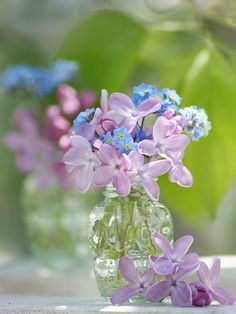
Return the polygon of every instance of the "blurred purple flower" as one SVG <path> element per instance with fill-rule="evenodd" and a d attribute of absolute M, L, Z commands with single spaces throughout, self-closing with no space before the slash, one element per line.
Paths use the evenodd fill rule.
<path fill-rule="evenodd" d="M 203 284 L 196 282 L 192 283 L 191 282 L 190 286 L 192 293 L 192 305 L 199 307 L 207 306 L 211 304 L 212 300 L 212 298 Z"/>
<path fill-rule="evenodd" d="M 109 103 L 110 109 L 117 113 L 118 113 L 126 118 L 121 122 L 120 127 L 125 127 L 130 133 L 134 129 L 139 119 L 157 111 L 161 106 L 160 102 L 156 99 L 151 97 L 147 99 L 142 102 L 136 108 L 132 100 L 126 95 L 122 93 L 114 93 L 110 95 L 109 99 Z"/>
<path fill-rule="evenodd" d="M 183 134 L 173 134 L 173 133 L 176 128 L 176 124 L 169 120 L 164 117 L 158 117 L 153 127 L 153 140 L 145 140 L 139 143 L 139 151 L 144 154 L 151 156 L 157 154 L 163 157 L 167 157 L 171 159 L 175 157 L 176 153 L 183 153 L 186 147 L 190 143 L 190 139 L 187 135 Z M 169 137 L 168 134 L 171 134 Z"/>
<path fill-rule="evenodd" d="M 213 258 L 211 268 L 207 268 L 209 267 L 203 262 L 200 262 L 200 266 L 197 272 L 198 277 L 200 281 L 204 286 L 212 297 L 214 299 L 218 301 L 219 303 L 224 305 L 229 304 L 229 305 L 234 304 L 236 300 L 222 288 L 216 287 L 217 282 L 219 278 L 220 272 L 220 265 L 221 263 L 220 258 Z"/>
<path fill-rule="evenodd" d="M 63 161 L 66 165 L 67 171 L 76 177 L 76 183 L 77 187 L 80 192 L 86 192 L 90 188 L 92 176 L 94 170 L 100 163 L 98 156 L 93 152 L 90 143 L 86 139 L 77 135 L 71 137 L 70 143 L 72 147 L 65 153 L 63 157 Z"/>
<path fill-rule="evenodd" d="M 131 184 L 127 172 L 127 155 L 126 157 L 111 146 L 103 143 L 99 151 L 99 156 L 102 162 L 102 165 L 96 169 L 93 175 L 93 179 L 92 181 L 94 186 L 99 187 L 103 187 L 110 183 L 114 184 L 113 185 L 121 196 L 128 196 L 130 192 Z"/>
<path fill-rule="evenodd" d="M 145 272 L 141 275 L 138 271 L 137 267 L 135 263 L 131 258 L 123 256 L 120 260 L 119 265 L 119 269 L 121 274 L 124 279 L 128 281 L 128 284 L 115 289 L 111 297 L 111 303 L 114 305 L 119 305 L 125 302 L 134 296 L 139 295 L 144 295 L 146 291 L 153 281 L 156 276 L 155 272 L 150 268 L 145 270 Z"/>
<path fill-rule="evenodd" d="M 97 97 L 96 93 L 92 90 L 86 89 L 84 89 L 79 92 L 78 96 L 81 106 L 81 110 L 85 110 L 85 109 L 93 107 L 95 105 Z"/>
<path fill-rule="evenodd" d="M 189 235 L 184 236 L 175 241 L 173 248 L 167 238 L 158 232 L 154 232 L 152 236 L 153 240 L 162 251 L 164 255 L 155 260 L 156 261 L 151 260 L 151 262 L 155 271 L 158 275 L 170 275 L 174 273 L 177 268 L 184 270 L 188 270 L 197 269 L 199 265 L 199 258 L 196 253 L 192 253 L 186 254 L 193 242 L 193 237 Z"/>
<path fill-rule="evenodd" d="M 82 108 L 78 95 L 75 89 L 68 85 L 64 84 L 62 85 L 60 85 L 57 92 L 60 106 L 61 106 L 63 113 L 73 117 L 79 113 L 79 112 Z"/>
<path fill-rule="evenodd" d="M 169 296 L 171 297 L 172 304 L 176 306 L 183 307 L 188 307 L 192 305 L 192 292 L 190 287 L 188 283 L 184 281 L 185 277 L 193 270 L 186 270 L 178 269 L 174 274 L 167 276 L 165 280 L 156 283 L 147 289 L 145 296 L 148 301 L 153 302 L 159 302 Z"/>
<path fill-rule="evenodd" d="M 16 164 L 18 169 L 23 172 L 33 172 L 35 175 L 36 182 L 39 188 L 45 188 L 51 182 L 53 175 L 54 163 L 54 159 L 55 153 L 54 148 L 50 141 L 41 137 L 38 133 L 39 126 L 36 119 L 33 114 L 29 111 L 23 108 L 18 108 L 13 116 L 12 122 L 19 129 L 15 132 L 11 132 L 6 135 L 4 141 L 8 148 L 12 149 L 16 154 Z"/>
<path fill-rule="evenodd" d="M 167 172 L 170 168 L 172 163 L 168 160 L 159 160 L 151 162 L 144 164 L 144 156 L 140 153 L 136 151 L 132 151 L 129 155 L 129 157 L 131 161 L 131 175 L 133 179 L 133 180 L 137 180 L 137 178 L 138 178 L 150 197 L 154 199 L 159 199 L 160 191 L 159 187 L 155 179 L 155 178 L 160 176 Z"/>

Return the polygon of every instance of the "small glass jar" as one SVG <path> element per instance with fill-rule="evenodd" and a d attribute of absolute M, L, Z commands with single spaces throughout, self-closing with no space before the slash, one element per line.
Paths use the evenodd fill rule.
<path fill-rule="evenodd" d="M 123 256 L 129 256 L 135 260 L 141 273 L 149 266 L 148 261 L 148 257 L 160 253 L 157 247 L 152 240 L 152 232 L 157 231 L 164 235 L 171 241 L 173 240 L 173 224 L 171 215 L 169 211 L 165 206 L 149 197 L 141 185 L 133 186 L 129 197 L 121 197 L 112 186 L 108 186 L 104 193 L 105 199 L 96 206 L 90 215 L 90 231 L 89 235 L 90 241 L 90 245 L 94 261 L 94 272 L 101 295 L 109 300 L 114 289 L 125 283 L 120 276 L 118 268 L 119 259 Z M 142 302 L 142 298 L 138 297 L 137 300 Z"/>
<path fill-rule="evenodd" d="M 65 270 L 87 262 L 89 257 L 89 247 L 88 234 L 89 214 L 94 205 L 102 199 L 102 195 L 100 191 L 92 190 L 85 194 L 82 194 L 75 190 L 69 190 L 63 191 L 57 183 L 52 184 L 46 189 L 41 191 L 37 188 L 33 175 L 26 176 L 23 186 L 21 197 L 24 214 L 24 219 L 29 240 L 30 247 L 32 252 L 35 257 L 43 262 L 46 266 L 60 270 Z"/>

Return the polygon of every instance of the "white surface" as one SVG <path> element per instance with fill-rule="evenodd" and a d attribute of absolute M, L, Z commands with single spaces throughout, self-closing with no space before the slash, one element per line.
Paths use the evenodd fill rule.
<path fill-rule="evenodd" d="M 236 314 L 236 306 L 223 306 L 213 305 L 203 308 L 198 308 L 194 307 L 188 308 L 177 308 L 166 304 L 148 305 L 136 305 L 114 306 L 94 300 L 90 301 L 84 301 L 74 297 L 28 297 L 20 296 L 0 295 L 0 313 L 20 313 L 24 314 L 33 313 L 45 313 L 49 314 L 56 313 L 60 314 L 65 313 L 93 314 L 102 312 L 107 314 L 121 312 L 124 314 L 129 313 L 134 313 L 147 314 L 151 313 L 162 314 Z"/>

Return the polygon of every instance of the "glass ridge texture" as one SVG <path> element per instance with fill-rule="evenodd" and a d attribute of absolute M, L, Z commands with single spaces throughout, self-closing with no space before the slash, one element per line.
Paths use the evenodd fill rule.
<path fill-rule="evenodd" d="M 94 261 L 94 272 L 101 295 L 108 300 L 109 300 L 114 289 L 125 284 L 119 273 L 118 267 L 120 257 L 124 256 L 128 256 L 134 259 L 140 272 L 142 272 L 149 267 L 148 258 L 151 255 L 158 255 L 160 252 L 157 247 L 153 242 L 151 236 L 154 231 L 160 232 L 171 241 L 173 241 L 173 224 L 171 215 L 168 209 L 163 205 L 157 201 L 150 199 L 141 185 L 133 186 L 129 197 L 121 197 L 112 186 L 109 185 L 104 192 L 105 199 L 96 206 L 90 215 L 90 229 L 89 233 L 90 243 L 90 247 Z M 144 302 L 143 297 L 135 297 L 132 301 Z"/>

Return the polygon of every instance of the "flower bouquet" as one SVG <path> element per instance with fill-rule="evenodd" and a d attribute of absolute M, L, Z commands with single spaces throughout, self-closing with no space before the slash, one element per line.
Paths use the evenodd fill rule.
<path fill-rule="evenodd" d="M 158 232 L 164 236 L 171 242 L 173 241 L 173 225 L 170 212 L 159 200 L 160 191 L 158 183 L 158 177 L 168 173 L 170 182 L 175 183 L 183 187 L 190 187 L 193 181 L 191 173 L 183 164 L 184 151 L 191 140 L 196 141 L 208 135 L 211 125 L 204 110 L 193 106 L 185 108 L 180 108 L 181 98 L 174 90 L 167 89 L 159 90 L 155 86 L 142 83 L 133 89 L 133 94 L 131 98 L 124 93 L 113 93 L 109 96 L 107 90 L 102 90 L 101 97 L 101 107 L 88 109 L 78 115 L 74 121 L 69 150 L 65 153 L 63 158 L 67 171 L 75 176 L 77 188 L 81 192 L 87 192 L 92 185 L 98 189 L 106 187 L 104 201 L 96 206 L 90 216 L 90 240 L 94 261 L 95 274 L 101 294 L 106 298 L 110 299 L 114 289 L 122 285 L 123 281 L 118 268 L 120 258 L 127 256 L 133 259 L 139 271 L 143 272 L 149 266 L 148 255 L 158 255 L 160 251 L 152 239 L 153 232 Z"/>
<path fill-rule="evenodd" d="M 78 64 L 72 61 L 58 60 L 49 69 L 43 68 L 34 68 L 23 65 L 11 66 L 1 75 L 1 84 L 8 93 L 17 95 L 17 99 L 23 101 L 27 98 L 32 107 L 18 106 L 12 117 L 12 125 L 15 130 L 7 133 L 4 139 L 6 146 L 15 153 L 17 170 L 27 175 L 24 181 L 21 197 L 24 213 L 24 218 L 29 235 L 31 248 L 34 254 L 48 265 L 61 269 L 76 265 L 81 261 L 86 260 L 88 248 L 86 227 L 89 211 L 99 200 L 100 193 L 92 190 L 87 197 L 79 197 L 74 188 L 74 178 L 66 172 L 62 159 L 63 153 L 68 149 L 72 122 L 79 112 L 91 107 L 96 103 L 96 93 L 92 90 L 82 90 L 78 93 L 75 89 L 65 83 L 76 79 L 78 68 Z M 95 200 L 89 204 L 86 199 L 90 196 Z"/>

